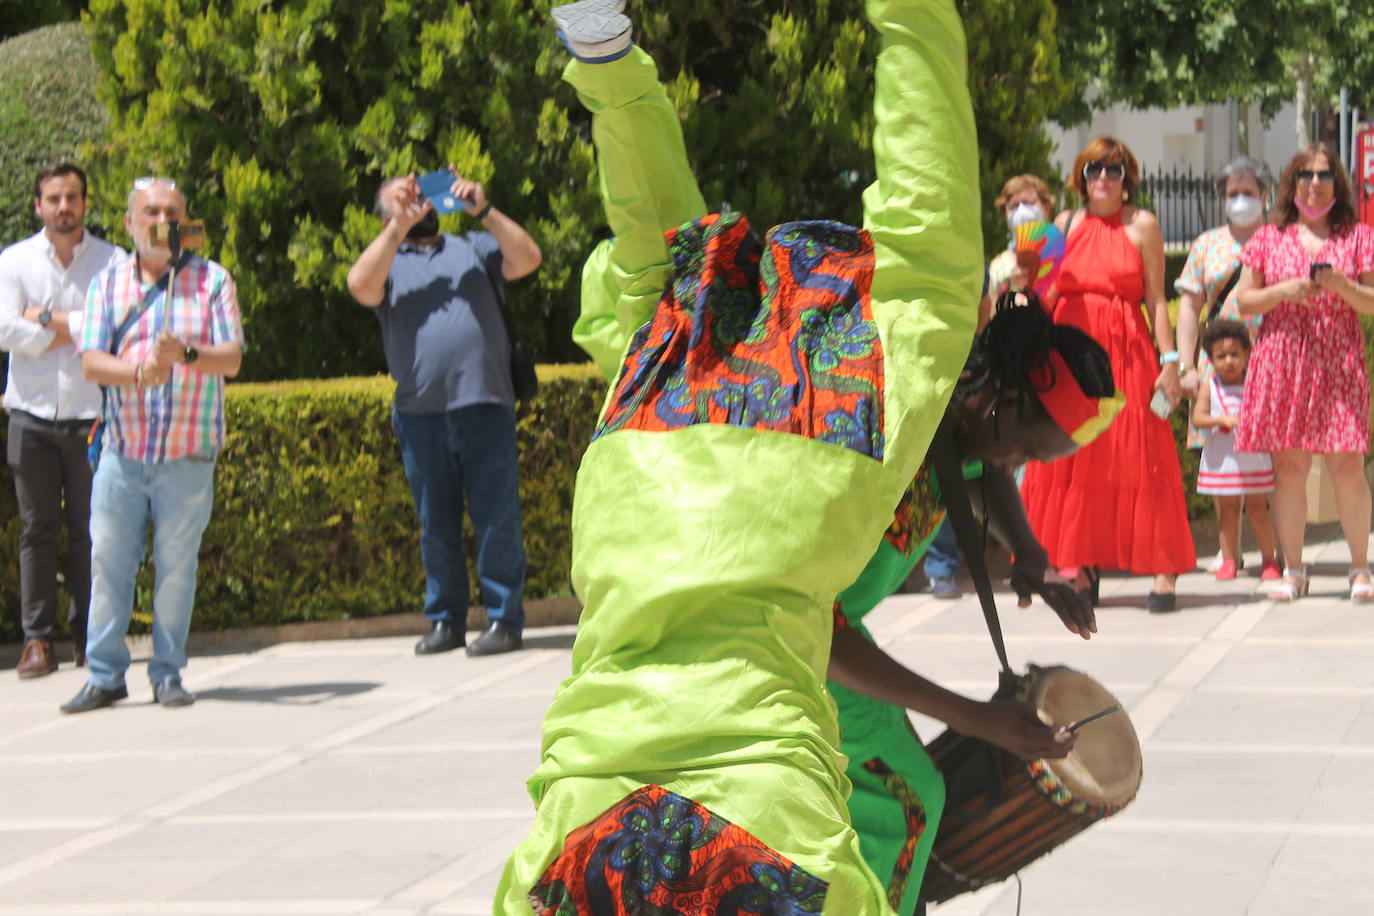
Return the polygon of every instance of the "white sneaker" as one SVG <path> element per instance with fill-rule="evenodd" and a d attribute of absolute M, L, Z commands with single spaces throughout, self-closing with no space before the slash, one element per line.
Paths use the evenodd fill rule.
<path fill-rule="evenodd" d="M 631 20 L 623 14 L 624 0 L 582 0 L 553 8 L 552 15 L 557 26 L 559 36 L 572 54 L 580 60 L 590 63 L 603 63 L 618 59 L 628 53 L 631 46 Z"/>

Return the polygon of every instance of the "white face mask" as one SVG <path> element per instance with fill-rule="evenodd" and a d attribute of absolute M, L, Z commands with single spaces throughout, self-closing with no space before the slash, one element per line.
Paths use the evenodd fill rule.
<path fill-rule="evenodd" d="M 1007 219 L 1009 228 L 1014 229 L 1022 224 L 1033 221 L 1044 221 L 1046 217 L 1043 207 L 1038 203 L 1031 203 L 1023 202 L 1015 205 Z"/>
<path fill-rule="evenodd" d="M 1225 209 L 1228 219 L 1237 226 L 1246 227 L 1253 225 L 1259 221 L 1263 214 L 1263 207 L 1259 198 L 1247 194 L 1243 194 L 1227 198 Z"/>

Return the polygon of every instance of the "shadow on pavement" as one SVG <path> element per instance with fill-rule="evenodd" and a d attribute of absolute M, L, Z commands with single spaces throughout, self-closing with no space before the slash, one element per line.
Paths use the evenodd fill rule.
<path fill-rule="evenodd" d="M 564 649 L 570 649 L 574 643 L 575 633 L 541 634 L 533 630 L 526 629 L 522 635 L 523 648 L 528 649 L 543 649 L 547 650 Z"/>
<path fill-rule="evenodd" d="M 295 705 L 314 705 L 345 697 L 358 695 L 379 688 L 382 684 L 370 682 L 342 682 L 338 683 L 298 684 L 275 687 L 220 687 L 197 691 L 197 699 L 203 701 L 273 703 Z"/>

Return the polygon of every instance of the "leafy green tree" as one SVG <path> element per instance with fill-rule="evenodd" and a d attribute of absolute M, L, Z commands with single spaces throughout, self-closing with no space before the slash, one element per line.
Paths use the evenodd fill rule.
<path fill-rule="evenodd" d="M 1313 105 L 1330 103 L 1343 85 L 1364 93 L 1366 106 L 1374 108 L 1374 21 L 1366 5 L 1329 0 L 1058 0 L 1062 73 L 1075 86 L 1096 86 L 1098 103 L 1126 102 L 1139 107 L 1164 107 L 1235 100 L 1258 103 L 1265 118 L 1271 118 L 1285 101 L 1296 100 L 1298 141 L 1306 144 Z M 1058 113 L 1061 123 L 1075 123 L 1088 117 L 1087 93 L 1080 92 Z"/>
<path fill-rule="evenodd" d="M 37 29 L 0 43 L 0 136 L 5 139 L 0 145 L 0 248 L 35 232 L 40 224 L 33 210 L 33 179 L 42 166 L 59 159 L 71 159 L 81 164 L 83 148 L 103 136 L 107 115 L 92 90 L 98 75 L 91 54 L 89 41 L 79 22 L 74 22 Z"/>
<path fill-rule="evenodd" d="M 0 39 L 11 37 L 49 25 L 78 20 L 86 4 L 80 0 L 8 0 L 0 5 Z"/>
<path fill-rule="evenodd" d="M 257 379 L 376 372 L 383 365 L 374 318 L 349 300 L 343 284 L 348 266 L 377 231 L 371 200 L 383 176 L 454 164 L 485 183 L 495 203 L 527 226 L 545 252 L 542 270 L 508 291 L 517 326 L 546 360 L 583 358 L 569 340 L 582 259 L 607 232 L 597 195 L 588 116 L 558 76 L 567 58 L 548 21 L 549 0 L 388 0 L 294 0 L 193 4 L 183 0 L 91 0 L 87 21 L 103 76 L 98 90 L 113 118 L 101 171 L 110 177 L 98 202 L 107 220 L 117 220 L 131 177 L 167 173 L 187 187 L 193 213 L 208 219 L 211 250 L 237 277 L 250 347 L 244 374 Z M 788 219 L 828 217 L 854 221 L 860 218 L 859 190 L 871 180 L 871 73 L 876 44 L 859 0 L 832 0 L 801 6 L 782 0 L 711 5 L 672 0 L 631 5 L 638 41 L 653 53 L 681 117 L 687 145 L 708 203 L 743 209 L 760 228 Z M 964 0 L 975 67 L 972 78 L 989 185 L 1020 170 L 1044 171 L 1048 146 L 1037 125 L 1066 92 L 1057 69 L 1051 0 Z M 445 217 L 449 230 L 471 228 L 464 216 Z"/>

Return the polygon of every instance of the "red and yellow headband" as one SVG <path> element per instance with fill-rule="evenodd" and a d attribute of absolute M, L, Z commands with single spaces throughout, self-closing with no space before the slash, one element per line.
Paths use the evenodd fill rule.
<path fill-rule="evenodd" d="M 1031 372 L 1031 380 L 1036 396 L 1054 421 L 1080 448 L 1091 442 L 1108 427 L 1125 403 L 1119 391 L 1109 397 L 1095 398 L 1085 394 L 1063 358 L 1057 351 L 1051 350 L 1047 360 Z"/>

